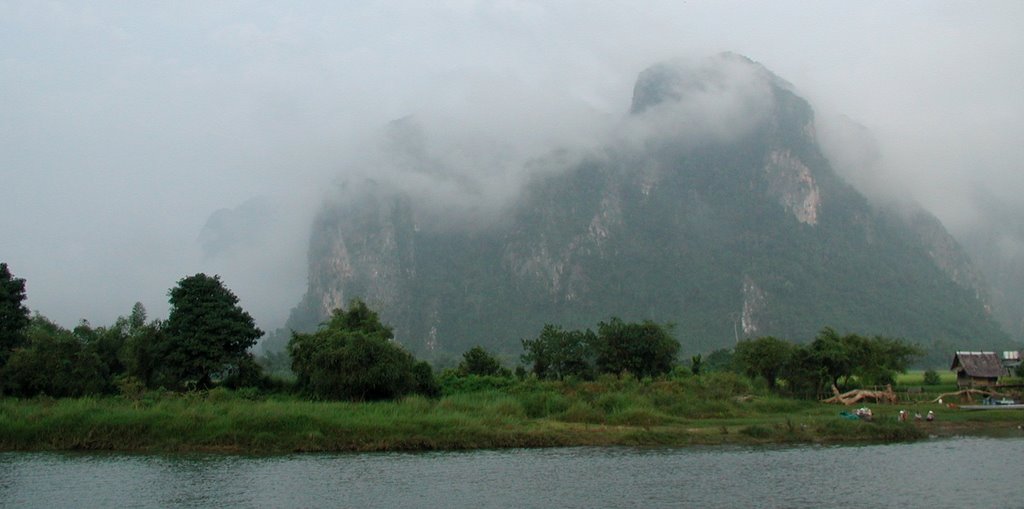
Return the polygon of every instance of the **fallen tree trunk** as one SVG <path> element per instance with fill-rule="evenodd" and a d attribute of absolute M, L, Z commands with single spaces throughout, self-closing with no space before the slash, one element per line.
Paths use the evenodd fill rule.
<path fill-rule="evenodd" d="M 891 385 L 887 385 L 884 391 L 858 389 L 849 391 L 845 393 L 840 393 L 837 387 L 833 384 L 832 388 L 834 396 L 830 398 L 823 400 L 824 403 L 830 403 L 843 404 L 849 406 L 867 399 L 873 399 L 876 403 L 880 403 L 884 402 L 893 404 L 897 403 L 897 396 L 893 391 Z"/>
<path fill-rule="evenodd" d="M 946 398 L 953 396 L 962 396 L 966 395 L 968 400 L 970 401 L 970 396 L 974 394 L 992 397 L 1004 397 L 1007 395 L 993 391 L 985 391 L 977 389 L 965 389 L 959 391 L 941 394 L 932 401 L 933 403 L 937 403 Z"/>

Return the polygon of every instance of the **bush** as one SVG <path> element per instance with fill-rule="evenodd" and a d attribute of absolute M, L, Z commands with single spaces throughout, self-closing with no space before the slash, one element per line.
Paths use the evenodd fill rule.
<path fill-rule="evenodd" d="M 499 361 L 485 349 L 479 346 L 475 346 L 463 354 L 463 358 L 457 368 L 457 372 L 462 376 L 471 375 L 485 376 L 506 375 L 512 374 L 500 365 Z"/>
<path fill-rule="evenodd" d="M 771 429 L 767 427 L 759 425 L 752 425 L 743 428 L 740 432 L 742 434 L 751 437 L 751 438 L 764 439 L 771 437 L 772 433 Z"/>
<path fill-rule="evenodd" d="M 940 377 L 936 371 L 932 369 L 928 369 L 930 370 L 925 371 L 923 377 L 923 381 L 924 385 L 940 385 L 941 381 Z"/>
<path fill-rule="evenodd" d="M 36 321 L 28 330 L 28 346 L 14 350 L 7 363 L 0 372 L 4 393 L 24 397 L 30 397 L 42 394 L 54 397 L 78 397 L 103 393 L 108 385 L 104 365 L 98 356 L 86 348 L 81 341 L 70 332 L 51 323 Z"/>
<path fill-rule="evenodd" d="M 569 408 L 569 402 L 563 395 L 553 392 L 534 392 L 520 396 L 520 401 L 527 416 L 531 418 L 539 418 L 564 412 Z"/>
<path fill-rule="evenodd" d="M 639 323 L 627 323 L 617 318 L 613 318 L 608 322 L 599 322 L 595 348 L 596 357 L 595 362 L 599 371 L 603 373 L 619 374 L 627 372 L 640 379 L 669 373 L 672 369 L 680 346 L 679 342 L 671 336 L 669 328 L 650 321 Z"/>
<path fill-rule="evenodd" d="M 559 416 L 559 420 L 566 422 L 585 423 L 597 424 L 605 422 L 605 414 L 601 410 L 596 408 L 585 402 L 578 401 L 570 405 L 568 409 Z"/>
<path fill-rule="evenodd" d="M 731 372 L 716 372 L 700 378 L 704 389 L 706 396 L 713 399 L 726 399 L 734 396 L 747 395 L 754 391 L 754 388 L 749 380 L 741 375 Z"/>
<path fill-rule="evenodd" d="M 326 399 L 375 400 L 391 399 L 418 392 L 429 395 L 440 393 L 429 365 L 417 362 L 413 356 L 391 341 L 393 337 L 391 329 L 381 324 L 376 313 L 370 310 L 361 301 L 353 300 L 348 311 L 336 310 L 330 321 L 313 334 L 294 334 L 287 347 L 292 359 L 292 369 L 296 376 L 296 384 L 299 389 L 317 398 Z"/>
<path fill-rule="evenodd" d="M 516 380 L 509 376 L 480 376 L 476 375 L 460 376 L 456 370 L 448 369 L 440 376 L 439 393 L 445 395 L 464 393 L 499 390 L 508 388 L 516 384 Z"/>
<path fill-rule="evenodd" d="M 414 392 L 421 395 L 429 397 L 438 397 L 441 393 L 441 389 L 439 384 L 433 373 L 433 369 L 429 363 L 425 361 L 420 361 L 415 364 L 413 368 L 414 388 Z"/>

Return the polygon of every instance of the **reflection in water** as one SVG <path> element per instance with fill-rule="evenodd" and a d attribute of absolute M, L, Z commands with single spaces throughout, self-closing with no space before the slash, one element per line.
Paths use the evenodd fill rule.
<path fill-rule="evenodd" d="M 1018 507 L 1024 505 L 1024 496 L 1017 491 L 1024 473 L 1024 439 L 962 438 L 889 445 L 827 447 L 815 446 L 758 448 L 702 447 L 675 449 L 581 448 L 423 453 L 326 454 L 259 457 L 196 455 L 167 456 L 96 454 L 0 453 L 0 506 L 35 507 L 630 507 L 815 507 L 854 504 L 859 506 L 960 507 Z"/>

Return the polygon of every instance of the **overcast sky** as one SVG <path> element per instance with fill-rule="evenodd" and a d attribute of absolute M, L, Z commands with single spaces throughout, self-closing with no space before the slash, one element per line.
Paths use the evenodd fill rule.
<path fill-rule="evenodd" d="M 659 60 L 734 51 L 758 61 L 788 81 L 814 104 L 821 119 L 840 113 L 865 126 L 878 141 L 884 163 L 872 170 L 871 179 L 908 190 L 956 231 L 979 219 L 975 197 L 986 194 L 1013 204 L 1024 183 L 1024 2 L 722 1 L 266 2 L 0 1 L 0 257 L 27 285 L 29 307 L 69 327 L 81 318 L 106 326 L 141 300 L 154 318 L 167 316 L 167 291 L 182 277 L 198 272 L 219 273 L 263 328 L 279 326 L 304 291 L 309 220 L 328 188 L 355 165 L 353 159 L 388 121 L 414 114 L 430 136 L 492 140 L 510 154 L 537 154 L 556 145 L 579 143 L 592 134 L 595 119 L 619 119 L 628 109 L 636 73 Z M 211 215 L 222 209 L 253 211 L 260 224 L 237 224 L 249 248 L 205 251 L 200 234 Z M 234 225 L 231 214 L 220 213 L 222 224 Z"/>

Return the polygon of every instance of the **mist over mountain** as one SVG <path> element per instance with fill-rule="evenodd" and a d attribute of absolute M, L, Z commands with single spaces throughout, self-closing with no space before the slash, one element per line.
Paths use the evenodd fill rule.
<path fill-rule="evenodd" d="M 978 190 L 975 194 L 982 217 L 973 228 L 968 228 L 956 234 L 969 254 L 991 285 L 993 307 L 993 314 L 1017 342 L 1024 342 L 1024 228 L 1021 223 L 1024 213 L 1019 204 L 1006 202 L 988 192 Z"/>
<path fill-rule="evenodd" d="M 819 124 L 818 130 L 822 146 L 832 165 L 840 176 L 851 183 L 876 205 L 906 218 L 916 224 L 915 230 L 936 242 L 947 245 L 951 234 L 962 247 L 933 251 L 971 260 L 957 262 L 938 260 L 946 268 L 974 266 L 975 270 L 950 274 L 960 283 L 978 289 L 980 297 L 994 317 L 1017 343 L 1024 341 L 1024 226 L 1024 211 L 1012 190 L 1003 190 L 1000 194 L 976 182 L 963 193 L 969 205 L 970 213 L 961 213 L 948 233 L 947 229 L 908 196 L 909 185 L 898 180 L 893 169 L 884 163 L 878 141 L 867 128 L 844 116 L 837 116 Z"/>
<path fill-rule="evenodd" d="M 345 180 L 314 220 L 310 239 L 308 290 L 287 321 L 291 330 L 310 330 L 353 298 L 362 298 L 379 311 L 403 344 L 421 354 L 457 354 L 477 344 L 502 352 L 518 353 L 520 338 L 534 336 L 545 323 L 587 328 L 610 317 L 671 322 L 686 352 L 698 353 L 729 346 L 742 337 L 772 335 L 805 342 L 826 325 L 841 331 L 897 336 L 922 343 L 940 360 L 953 348 L 998 348 L 1011 342 L 991 315 L 991 290 L 941 222 L 922 208 L 877 206 L 837 173 L 822 152 L 812 107 L 785 81 L 746 57 L 726 53 L 705 60 L 664 62 L 639 74 L 628 114 L 586 144 L 508 164 L 505 159 L 488 155 L 489 145 L 464 152 L 432 153 L 431 133 L 411 117 L 391 122 L 364 178 Z M 856 149 L 842 158 L 845 165 L 872 159 Z M 460 171 L 493 163 L 489 171 Z M 281 348 L 280 337 L 265 347 Z"/>

